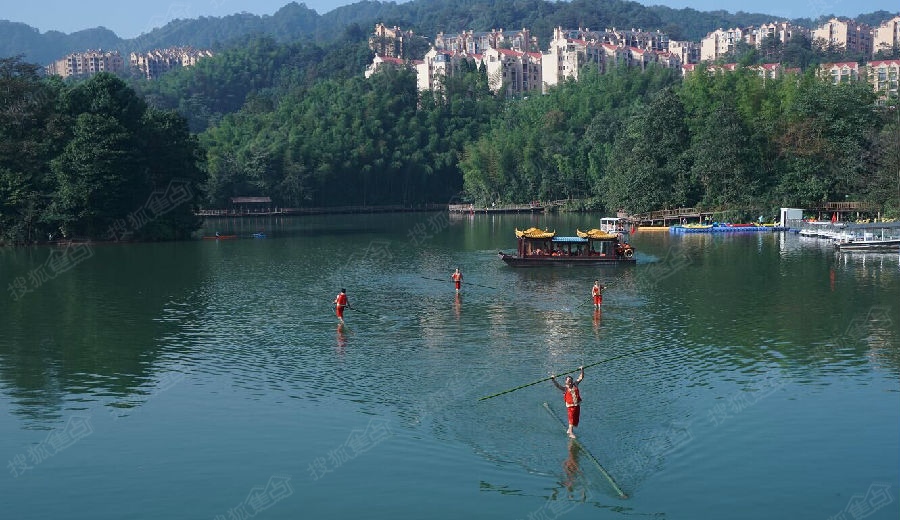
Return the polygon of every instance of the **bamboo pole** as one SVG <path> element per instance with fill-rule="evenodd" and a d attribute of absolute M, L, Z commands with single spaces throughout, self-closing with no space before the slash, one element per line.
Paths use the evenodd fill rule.
<path fill-rule="evenodd" d="M 580 371 L 580 368 L 568 371 L 525 384 L 490 395 L 479 398 L 478 400 L 481 401 L 496 397 L 547 381 L 548 381 L 557 376 L 571 374 Z M 645 351 L 661 347 L 663 345 L 656 345 L 627 352 L 619 355 L 604 359 L 588 365 L 585 365 L 581 368 L 588 368 L 622 358 Z"/>
<path fill-rule="evenodd" d="M 600 463 L 596 457 L 579 441 L 576 439 L 572 439 L 573 442 L 577 443 L 582 450 L 588 455 L 598 468 L 603 475 L 611 485 L 620 498 L 627 499 L 628 495 L 624 493 L 617 483 L 605 468 Z M 565 426 L 566 426 L 565 421 L 556 414 L 550 407 L 548 403 L 544 402 L 543 405 L 548 412 Z"/>

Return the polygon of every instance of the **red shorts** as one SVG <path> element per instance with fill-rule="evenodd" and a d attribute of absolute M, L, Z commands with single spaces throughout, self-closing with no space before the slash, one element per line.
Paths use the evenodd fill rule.
<path fill-rule="evenodd" d="M 594 299 L 594 304 L 596 305 L 600 305 L 602 302 L 602 296 L 598 295 L 596 295 L 592 298 Z"/>
<path fill-rule="evenodd" d="M 567 407 L 567 409 L 569 424 L 577 427 L 579 423 L 580 415 L 580 406 L 570 406 L 572 407 Z"/>
<path fill-rule="evenodd" d="M 344 306 L 340 305 L 336 305 L 335 310 L 337 317 L 342 318 L 343 316 L 344 310 Z"/>
<path fill-rule="evenodd" d="M 461 287 L 461 281 L 455 281 L 455 287 L 458 291 Z"/>

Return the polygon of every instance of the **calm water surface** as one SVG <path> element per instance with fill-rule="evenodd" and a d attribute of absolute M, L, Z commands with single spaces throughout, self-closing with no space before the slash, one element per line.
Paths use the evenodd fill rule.
<path fill-rule="evenodd" d="M 546 519 L 705 518 L 897 518 L 900 457 L 900 260 L 896 255 L 837 255 L 825 245 L 790 234 L 678 235 L 640 232 L 629 238 L 638 250 L 637 266 L 516 270 L 503 265 L 495 253 L 514 248 L 513 229 L 538 225 L 566 235 L 595 226 L 600 215 L 462 217 L 438 213 L 209 221 L 206 232 L 238 233 L 242 240 L 105 246 L 63 251 L 41 247 L 0 252 L 0 280 L 7 291 L 0 299 L 0 453 L 7 469 L 0 479 L 3 519 L 436 518 Z M 542 405 L 564 414 L 561 394 L 546 380 L 490 399 L 479 399 L 582 366 L 590 365 L 583 383 L 582 448 L 567 441 L 563 427 Z M 354 308 L 339 327 L 330 303 L 343 286 Z M 593 312 L 588 298 L 595 277 L 607 286 L 602 313 Z M 456 297 L 449 277 L 456 266 L 465 274 L 463 292 Z M 622 500 L 597 464 L 630 496 Z M 261 229 L 269 238 L 248 238 Z"/>

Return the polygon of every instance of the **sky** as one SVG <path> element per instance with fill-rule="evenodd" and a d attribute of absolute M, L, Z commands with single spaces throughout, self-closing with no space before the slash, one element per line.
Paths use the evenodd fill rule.
<path fill-rule="evenodd" d="M 6 0 L 0 11 L 0 19 L 25 23 L 43 32 L 54 30 L 66 33 L 102 26 L 111 30 L 123 38 L 133 38 L 178 18 L 197 18 L 203 16 L 222 16 L 243 12 L 261 15 L 271 15 L 290 0 L 186 0 L 157 2 L 128 0 Z M 644 5 L 663 5 L 674 8 L 690 7 L 700 11 L 724 9 L 731 12 L 742 11 L 770 14 L 780 19 L 806 17 L 813 18 L 826 14 L 850 17 L 879 10 L 898 12 L 900 4 L 897 0 L 732 0 L 726 2 L 719 0 L 640 0 Z M 355 3 L 356 0 L 305 0 L 305 5 L 323 15 L 339 6 Z"/>

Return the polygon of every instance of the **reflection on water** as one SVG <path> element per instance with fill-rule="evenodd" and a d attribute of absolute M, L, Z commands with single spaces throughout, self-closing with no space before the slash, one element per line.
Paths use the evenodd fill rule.
<path fill-rule="evenodd" d="M 629 267 L 512 269 L 497 259 L 496 250 L 511 247 L 514 228 L 586 229 L 583 215 L 482 217 L 449 220 L 443 229 L 432 229 L 433 214 L 211 222 L 209 227 L 239 234 L 263 227 L 270 239 L 98 247 L 93 258 L 19 301 L 2 299 L 3 324 L 0 333 L 0 396 L 14 417 L 2 427 L 3 449 L 15 454 L 37 439 L 28 430 L 58 428 L 74 413 L 113 415 L 123 426 L 158 414 L 174 416 L 182 435 L 209 436 L 209 424 L 274 406 L 279 410 L 216 434 L 217 449 L 249 454 L 240 463 L 256 471 L 251 482 L 264 481 L 275 472 L 263 446 L 284 445 L 298 450 L 286 463 L 297 477 L 316 454 L 305 451 L 334 440 L 317 425 L 330 419 L 342 426 L 356 424 L 359 417 L 386 417 L 419 443 L 415 457 L 395 461 L 398 487 L 416 489 L 429 450 L 450 460 L 474 453 L 492 472 L 450 475 L 494 495 L 513 496 L 521 518 L 551 499 L 645 515 L 674 502 L 685 484 L 667 485 L 670 495 L 651 502 L 660 482 L 692 465 L 754 450 L 756 429 L 794 423 L 798 446 L 824 428 L 832 438 L 821 449 L 841 451 L 852 437 L 839 418 L 801 417 L 789 405 L 839 383 L 850 400 L 841 413 L 849 414 L 860 401 L 881 411 L 896 403 L 900 369 L 900 269 L 887 258 L 840 255 L 780 233 L 731 236 L 638 233 L 629 238 L 639 252 L 639 265 Z M 586 370 L 580 439 L 634 499 L 622 502 L 541 405 L 559 397 L 546 376 L 612 358 Z M 0 273 L 21 271 L 44 257 L 32 250 L 0 257 Z M 352 307 L 339 325 L 330 304 L 341 287 L 346 287 Z M 750 485 L 737 469 L 709 468 L 717 479 Z M 606 286 L 602 310 L 591 306 L 590 289 L 596 278 Z M 204 413 L 183 410 L 173 400 L 175 394 L 202 401 Z M 197 495 L 197 503 L 209 502 L 210 517 L 223 510 L 211 488 Z M 195 466 L 148 469 L 160 482 L 171 471 L 193 474 Z M 465 274 L 462 291 L 456 295 L 449 274 L 458 266 Z M 458 488 L 449 487 L 430 499 L 457 503 Z M 890 414 L 881 414 L 870 427 L 889 435 Z M 491 499 L 485 496 L 461 511 L 470 517 Z M 50 490 L 61 485 L 49 470 L 39 475 Z M 879 474 L 883 467 L 874 462 L 859 465 L 861 473 Z M 891 451 L 879 436 L 869 442 L 871 450 Z M 480 397 L 536 382 L 487 401 Z M 570 510 L 573 518 L 587 515 L 593 507 Z M 168 430 L 159 428 L 160 443 L 172 442 Z M 210 474 L 230 467 L 210 461 Z M 368 468 L 365 457 L 358 457 L 356 469 Z M 844 484 L 829 493 L 855 492 Z M 798 509 L 814 507 L 808 500 L 799 500 Z M 148 496 L 160 496 L 149 483 Z"/>

